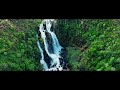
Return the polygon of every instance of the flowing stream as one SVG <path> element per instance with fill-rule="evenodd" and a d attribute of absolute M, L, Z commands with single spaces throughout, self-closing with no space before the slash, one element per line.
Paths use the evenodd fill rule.
<path fill-rule="evenodd" d="M 44 50 L 42 48 L 39 39 L 37 42 L 38 47 L 40 51 L 41 55 L 40 63 L 42 64 L 44 72 L 45 71 L 62 71 L 63 69 L 63 67 L 60 63 L 60 59 L 64 58 L 61 56 L 61 55 L 63 47 L 61 46 L 57 38 L 56 34 L 55 34 L 53 29 L 53 25 L 56 21 L 53 19 L 44 19 L 41 23 L 39 27 L 39 29 L 40 37 L 37 33 L 37 38 L 40 38 L 38 37 L 42 38 L 44 45 Z M 46 63 L 44 52 L 45 51 L 49 58 L 50 58 L 49 62 L 50 60 L 50 66 L 48 66 L 48 63 Z"/>

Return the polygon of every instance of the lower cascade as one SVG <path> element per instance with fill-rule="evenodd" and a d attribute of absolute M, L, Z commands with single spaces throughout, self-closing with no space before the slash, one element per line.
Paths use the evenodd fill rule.
<path fill-rule="evenodd" d="M 63 60 L 63 57 L 61 55 L 63 47 L 61 46 L 57 38 L 56 34 L 55 34 L 53 29 L 53 25 L 56 21 L 53 19 L 44 19 L 41 23 L 39 27 L 38 33 L 37 34 L 37 38 L 39 38 L 41 36 L 42 39 L 44 44 L 44 50 L 42 49 L 40 43 L 38 39 L 37 44 L 41 54 L 40 64 L 43 66 L 43 70 L 46 71 L 63 71 L 63 65 L 61 64 L 61 60 Z M 45 60 L 45 58 L 44 51 L 50 59 L 49 61 L 50 63 L 48 64 Z M 38 35 L 41 34 L 40 36 Z"/>

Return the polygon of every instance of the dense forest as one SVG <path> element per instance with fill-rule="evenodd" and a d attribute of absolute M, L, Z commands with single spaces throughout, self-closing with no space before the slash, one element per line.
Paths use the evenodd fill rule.
<path fill-rule="evenodd" d="M 120 69 L 120 20 L 118 19 L 56 19 L 55 32 L 61 45 L 65 48 L 65 52 L 64 59 L 67 64 L 69 71 L 119 71 Z M 37 46 L 37 41 L 36 34 L 40 23 L 41 23 L 42 19 L 0 19 L 0 71 L 42 71 L 43 69 L 41 63 L 40 65 L 40 61 L 41 55 L 40 57 L 40 52 Z"/>

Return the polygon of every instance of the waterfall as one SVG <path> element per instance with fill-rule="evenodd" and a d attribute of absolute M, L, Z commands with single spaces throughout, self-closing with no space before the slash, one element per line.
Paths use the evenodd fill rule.
<path fill-rule="evenodd" d="M 38 40 L 37 43 L 39 49 L 41 53 L 41 57 L 42 57 L 40 61 L 41 65 L 43 65 L 43 69 L 47 71 L 48 69 L 47 63 L 44 61 L 44 56 L 43 51 L 40 45 L 40 42 Z M 38 38 L 38 35 L 37 36 Z"/>
<path fill-rule="evenodd" d="M 46 71 L 62 71 L 63 69 L 62 65 L 60 65 L 60 58 L 62 58 L 60 54 L 61 54 L 63 48 L 60 44 L 55 33 L 53 32 L 55 31 L 51 31 L 52 25 L 52 23 L 55 23 L 55 20 L 53 19 L 44 19 L 41 23 L 39 27 L 39 31 L 41 35 L 41 39 L 42 38 L 44 43 L 45 51 L 47 54 L 51 59 L 50 63 L 50 67 L 48 69 L 48 66 L 44 59 L 44 54 L 42 49 L 40 45 L 40 43 L 38 40 L 37 44 L 40 51 L 41 55 L 40 63 L 43 65 L 43 69 Z M 48 35 L 47 37 L 46 33 L 49 35 L 52 41 L 52 44 L 48 43 L 48 39 L 47 41 Z M 50 50 L 52 50 L 52 54 L 49 49 L 49 48 L 53 48 Z M 38 35 L 37 36 L 38 38 Z"/>

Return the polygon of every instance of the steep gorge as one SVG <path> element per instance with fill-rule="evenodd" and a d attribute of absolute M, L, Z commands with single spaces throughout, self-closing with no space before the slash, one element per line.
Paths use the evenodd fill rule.
<path fill-rule="evenodd" d="M 64 57 L 64 62 L 67 64 L 63 67 L 68 69 L 66 70 L 69 71 L 119 71 L 120 69 L 120 26 L 119 19 L 54 19 L 58 22 L 57 23 L 53 25 L 54 30 L 52 28 L 51 31 L 55 33 L 59 42 L 62 47 L 64 47 L 64 51 L 63 49 L 64 54 L 60 55 L 60 56 Z M 40 63 L 41 55 L 39 47 L 37 45 L 38 38 L 36 38 L 36 35 L 39 29 L 40 28 L 38 28 L 43 19 L 0 19 L 0 70 L 3 71 L 43 71 L 42 66 Z M 45 51 L 44 46 L 44 42 L 42 38 L 39 38 L 39 41 L 44 53 L 44 57 L 47 63 L 50 63 L 48 55 Z M 54 52 L 51 46 L 52 46 L 52 39 L 50 35 L 50 33 L 46 33 L 48 43 L 50 44 L 49 50 L 50 54 Z M 61 63 L 63 63 L 61 59 Z"/>

